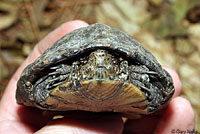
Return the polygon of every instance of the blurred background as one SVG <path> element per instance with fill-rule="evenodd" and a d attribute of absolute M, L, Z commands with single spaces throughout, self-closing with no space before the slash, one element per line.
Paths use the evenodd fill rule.
<path fill-rule="evenodd" d="M 164 66 L 169 66 L 177 71 L 181 79 L 183 86 L 183 91 L 181 95 L 190 101 L 196 114 L 196 128 L 200 133 L 200 105 L 200 27 L 200 0 L 0 0 L 0 96 L 1 96 L 10 78 L 23 61 L 31 52 L 33 48 L 43 37 L 63 23 L 70 20 L 79 19 L 83 20 L 90 24 L 95 23 L 103 23 L 124 31 L 132 36 L 144 45 L 148 49 L 150 50 L 160 63 Z"/>

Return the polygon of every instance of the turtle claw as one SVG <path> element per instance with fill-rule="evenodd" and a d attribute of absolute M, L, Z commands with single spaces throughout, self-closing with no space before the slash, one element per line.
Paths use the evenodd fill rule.
<path fill-rule="evenodd" d="M 60 79 L 59 77 L 52 79 L 47 82 L 51 83 L 54 82 Z"/>
<path fill-rule="evenodd" d="M 49 79 L 49 83 L 53 83 L 57 81 L 62 81 L 69 77 L 69 75 L 67 74 L 65 75 L 61 75 L 50 80 Z"/>
<path fill-rule="evenodd" d="M 55 75 L 60 73 L 57 72 L 52 72 L 48 74 L 50 76 Z"/>
<path fill-rule="evenodd" d="M 50 68 L 50 69 L 54 70 L 60 68 L 60 66 L 54 66 Z"/>
<path fill-rule="evenodd" d="M 149 71 L 144 73 L 147 73 L 145 74 L 154 75 L 158 75 L 158 73 L 153 71 Z"/>
<path fill-rule="evenodd" d="M 151 93 L 151 90 L 144 86 L 140 86 L 140 87 L 150 93 Z"/>
<path fill-rule="evenodd" d="M 66 74 L 70 73 L 71 67 L 68 65 L 63 64 L 56 66 L 49 68 L 56 71 L 54 71 L 48 74 L 49 76 L 60 75 Z"/>
<path fill-rule="evenodd" d="M 55 87 L 63 83 L 63 80 L 62 82 L 56 83 L 51 86 Z"/>

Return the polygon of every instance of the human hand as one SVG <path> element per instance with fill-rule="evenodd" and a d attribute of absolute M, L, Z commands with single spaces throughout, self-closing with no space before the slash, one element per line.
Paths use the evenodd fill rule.
<path fill-rule="evenodd" d="M 114 134 L 123 133 L 139 133 L 143 134 L 148 133 L 169 134 L 173 130 L 185 130 L 194 128 L 194 112 L 189 102 L 185 99 L 181 97 L 177 97 L 181 91 L 181 85 L 179 79 L 177 75 L 172 69 L 164 68 L 170 73 L 173 78 L 175 87 L 175 93 L 172 100 L 167 107 L 163 110 L 156 116 L 148 116 L 144 118 L 137 120 L 129 120 L 125 123 L 122 121 L 121 116 L 117 114 L 110 115 L 101 114 L 93 115 L 86 115 L 85 113 L 78 115 L 80 118 L 75 114 L 70 117 L 66 117 L 62 119 L 54 120 L 52 122 L 52 116 L 44 116 L 43 111 L 38 109 L 25 107 L 17 104 L 15 99 L 16 85 L 21 73 L 26 66 L 34 61 L 37 57 L 43 53 L 45 49 L 58 39 L 67 33 L 75 29 L 86 26 L 88 25 L 84 22 L 80 21 L 72 21 L 63 24 L 58 28 L 49 34 L 42 40 L 36 45 L 33 51 L 19 68 L 11 79 L 8 85 L 0 102 L 0 133 L 17 134 L 25 134 L 29 133 L 44 134 L 49 133 L 47 134 L 80 133 L 110 133 Z"/>

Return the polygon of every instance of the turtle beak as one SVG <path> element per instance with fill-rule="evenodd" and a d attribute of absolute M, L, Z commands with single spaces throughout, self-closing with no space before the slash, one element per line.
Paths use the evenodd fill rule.
<path fill-rule="evenodd" d="M 104 62 L 104 59 L 98 59 L 97 66 L 99 68 L 103 68 L 105 66 L 103 62 Z"/>

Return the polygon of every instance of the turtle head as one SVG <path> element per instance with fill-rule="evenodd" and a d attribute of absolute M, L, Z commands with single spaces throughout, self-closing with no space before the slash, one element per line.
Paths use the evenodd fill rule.
<path fill-rule="evenodd" d="M 104 50 L 98 50 L 96 51 L 91 53 L 89 57 L 93 62 L 94 66 L 95 64 L 97 68 L 104 68 L 109 64 L 111 64 L 111 55 L 110 55 Z"/>
<path fill-rule="evenodd" d="M 116 78 L 116 76 L 119 71 L 119 67 L 117 63 L 118 63 L 117 59 L 107 51 L 106 50 L 98 49 L 98 50 L 91 52 L 87 59 L 87 60 L 86 64 L 82 65 L 80 71 L 83 72 L 83 76 L 84 78 L 93 79 L 107 80 L 111 80 L 115 78 Z"/>

